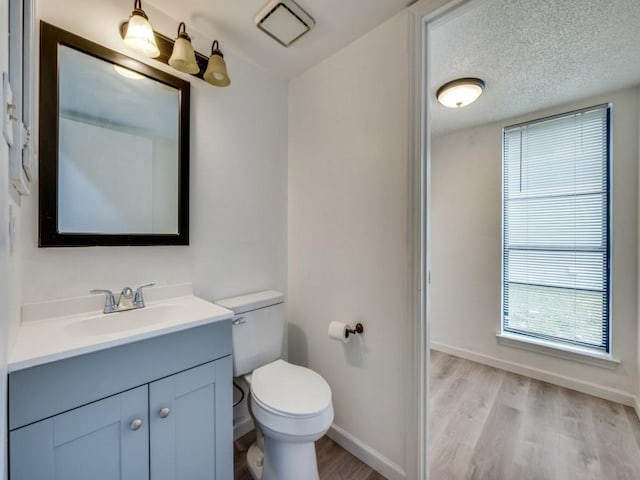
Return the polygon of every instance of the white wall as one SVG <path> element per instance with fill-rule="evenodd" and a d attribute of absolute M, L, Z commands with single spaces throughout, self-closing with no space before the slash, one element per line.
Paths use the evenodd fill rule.
<path fill-rule="evenodd" d="M 160 232 L 177 232 L 178 228 L 177 222 L 178 204 L 178 189 L 176 185 L 176 180 L 178 173 L 178 166 L 175 160 L 178 150 L 178 146 L 176 142 L 160 138 L 153 139 L 152 203 L 152 224 L 153 231 Z"/>
<path fill-rule="evenodd" d="M 432 154 L 432 227 L 431 342 L 521 365 L 628 393 L 636 393 L 638 384 L 637 305 L 638 201 L 638 89 L 633 88 L 499 123 L 495 123 L 434 138 Z M 500 331 L 501 313 L 501 227 L 502 175 L 501 130 L 503 126 L 605 102 L 613 102 L 612 124 L 613 134 L 612 244 L 612 283 L 611 292 L 612 354 L 622 362 L 616 370 L 608 370 L 517 349 L 497 344 L 495 335 Z"/>
<path fill-rule="evenodd" d="M 59 212 L 58 227 L 62 232 L 113 232 L 153 233 L 153 216 L 154 146 L 151 138 L 68 118 L 59 118 L 59 153 L 58 182 L 59 186 L 58 205 Z M 175 219 L 176 211 L 167 213 Z M 167 232 L 176 232 L 177 221 L 173 229 Z M 170 196 L 175 196 L 169 187 Z"/>
<path fill-rule="evenodd" d="M 336 424 L 347 437 L 367 444 L 387 465 L 382 473 L 394 479 L 401 476 L 405 461 L 405 392 L 408 363 L 408 261 L 408 91 L 407 12 L 402 12 L 289 83 L 289 249 L 288 290 L 289 358 L 295 363 L 307 365 L 324 376 L 332 388 Z M 327 327 L 332 320 L 365 324 L 365 334 L 346 345 L 327 339 Z"/>
<path fill-rule="evenodd" d="M 13 188 L 9 186 L 8 175 L 8 148 L 3 136 L 0 135 L 0 479 L 6 479 L 8 475 L 7 468 L 7 432 L 6 413 L 7 362 L 10 348 L 15 340 L 20 317 L 21 294 L 20 267 L 20 257 L 21 247 L 19 241 L 11 254 L 9 243 L 9 208 L 13 213 L 18 240 L 21 227 L 21 216 L 19 199 Z M 8 25 L 6 20 L 8 16 L 8 0 L 0 0 L 0 16 L 3 20 L 0 24 L 0 71 L 8 72 Z"/>
<path fill-rule="evenodd" d="M 7 301 L 9 297 L 7 266 L 9 261 L 7 219 L 9 199 L 7 194 L 8 170 L 7 166 L 8 158 L 8 149 L 3 137 L 0 137 L 0 340 L 0 468 L 0 479 L 7 479 L 7 423 L 6 419 L 7 397 L 6 389 L 7 385 L 7 356 L 10 318 L 11 314 L 8 308 Z M 7 21 L 3 21 L 0 25 L 0 70 L 6 71 L 8 63 Z M 8 15 L 8 0 L 1 0 L 0 5 L 0 18 L 6 19 Z"/>
<path fill-rule="evenodd" d="M 7 409 L 6 394 L 7 380 L 7 358 L 9 331 L 9 326 L 11 322 L 11 315 L 7 302 L 9 294 L 7 267 L 10 260 L 8 248 L 8 223 L 7 219 L 9 200 L 7 192 L 8 174 L 8 150 L 4 138 L 0 136 L 0 340 L 0 479 L 7 479 Z M 8 63 L 8 49 L 7 22 L 0 22 L 0 70 L 6 71 Z M 8 14 L 8 0 L 0 0 L 0 18 L 6 19 Z"/>
<path fill-rule="evenodd" d="M 190 247 L 111 247 L 39 249 L 37 233 L 37 195 L 30 196 L 25 208 L 24 263 L 24 302 L 86 294 L 90 288 L 102 287 L 115 289 L 150 281 L 165 283 L 192 281 L 197 294 L 209 300 L 267 288 L 286 289 L 287 83 L 271 76 L 240 58 L 231 51 L 223 50 L 233 84 L 227 88 L 216 88 L 196 78 L 178 73 L 152 60 L 144 60 L 191 81 L 191 100 Z M 118 24 L 129 16 L 132 6 L 130 0 L 91 0 L 71 2 L 67 0 L 38 0 L 38 18 L 130 56 L 124 47 L 118 33 Z M 156 30 L 170 36 L 175 33 L 179 20 L 170 18 L 145 1 L 144 7 Z M 196 50 L 207 53 L 212 41 L 220 32 L 206 32 L 209 38 L 189 28 Z"/>

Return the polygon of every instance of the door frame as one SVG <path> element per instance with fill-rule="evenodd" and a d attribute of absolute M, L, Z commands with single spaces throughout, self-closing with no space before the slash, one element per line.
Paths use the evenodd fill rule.
<path fill-rule="evenodd" d="M 412 265 L 409 291 L 410 319 L 410 346 L 406 440 L 406 479 L 429 479 L 428 441 L 429 399 L 429 330 L 430 264 L 430 212 L 431 156 L 430 105 L 433 100 L 431 93 L 433 89 L 428 76 L 430 56 L 429 30 L 442 21 L 447 21 L 454 12 L 459 12 L 472 3 L 476 3 L 483 0 L 419 0 L 408 8 L 409 16 L 409 119 L 409 245 Z"/>

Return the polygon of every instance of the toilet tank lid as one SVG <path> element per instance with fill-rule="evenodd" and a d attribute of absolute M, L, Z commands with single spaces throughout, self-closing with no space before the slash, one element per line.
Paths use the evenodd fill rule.
<path fill-rule="evenodd" d="M 284 302 L 284 296 L 282 292 L 271 290 L 267 290 L 234 297 L 217 300 L 214 302 L 218 305 L 233 311 L 236 314 L 243 313 L 254 310 L 279 304 Z"/>

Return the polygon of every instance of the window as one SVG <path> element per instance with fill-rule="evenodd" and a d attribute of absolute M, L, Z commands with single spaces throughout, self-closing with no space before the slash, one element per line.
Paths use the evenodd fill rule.
<path fill-rule="evenodd" d="M 604 105 L 504 128 L 503 137 L 503 331 L 592 349 L 609 352 L 609 217 L 610 107 Z"/>

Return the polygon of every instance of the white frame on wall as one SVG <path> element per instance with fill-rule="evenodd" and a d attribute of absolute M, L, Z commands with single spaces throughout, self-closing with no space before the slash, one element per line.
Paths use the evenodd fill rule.
<path fill-rule="evenodd" d="M 409 206 L 409 230 L 412 271 L 410 285 L 411 342 L 406 437 L 406 479 L 429 479 L 428 441 L 429 373 L 429 336 L 430 252 L 429 248 L 430 228 L 430 203 L 431 157 L 430 110 L 432 85 L 429 80 L 429 29 L 440 20 L 462 7 L 480 0 L 420 0 L 409 7 L 409 113 L 410 117 L 409 146 Z"/>

